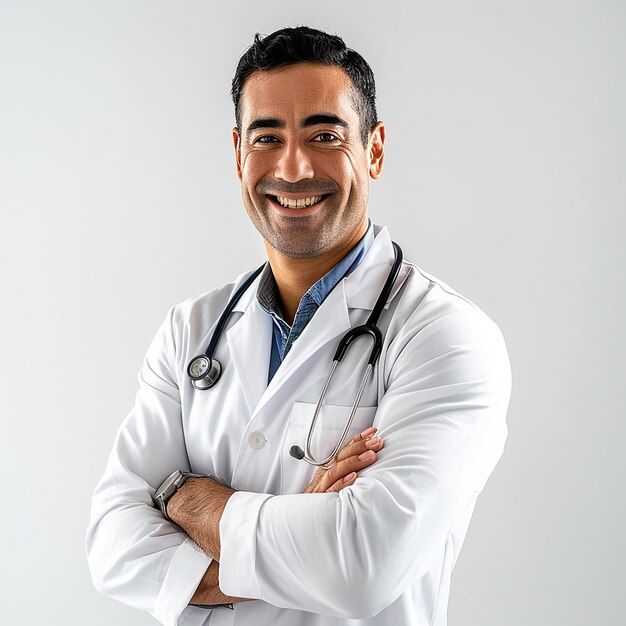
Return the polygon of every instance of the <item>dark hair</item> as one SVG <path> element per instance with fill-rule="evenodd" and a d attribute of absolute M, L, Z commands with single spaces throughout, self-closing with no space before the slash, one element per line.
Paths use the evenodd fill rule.
<path fill-rule="evenodd" d="M 366 146 L 369 132 L 377 122 L 374 75 L 369 65 L 359 53 L 347 47 L 340 37 L 304 26 L 292 28 L 284 28 L 264 37 L 257 33 L 252 44 L 240 58 L 232 82 L 231 93 L 235 108 L 235 112 L 237 127 L 241 126 L 240 98 L 245 82 L 250 75 L 257 71 L 267 71 L 303 62 L 309 62 L 339 67 L 345 70 L 351 81 L 353 89 L 355 109 L 360 119 L 362 143 Z"/>

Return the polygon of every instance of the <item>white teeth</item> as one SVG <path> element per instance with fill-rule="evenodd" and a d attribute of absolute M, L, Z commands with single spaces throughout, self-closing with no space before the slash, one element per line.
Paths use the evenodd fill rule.
<path fill-rule="evenodd" d="M 278 196 L 276 196 L 278 203 L 285 207 L 294 209 L 295 208 L 303 208 L 308 207 L 319 202 L 322 198 L 321 194 L 320 196 L 316 196 L 307 198 L 294 200 Z"/>

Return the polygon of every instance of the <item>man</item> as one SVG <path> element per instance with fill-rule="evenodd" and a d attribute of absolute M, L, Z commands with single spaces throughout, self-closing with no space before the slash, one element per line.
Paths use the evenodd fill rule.
<path fill-rule="evenodd" d="M 104 475 L 95 492 L 86 547 L 93 580 L 101 591 L 150 613 L 164 624 L 341 624 L 346 623 L 444 625 L 451 574 L 478 496 L 500 456 L 505 442 L 511 371 L 500 330 L 478 308 L 438 280 L 405 262 L 380 308 L 381 351 L 372 373 L 368 371 L 347 443 L 326 468 L 317 469 L 292 453 L 295 445 L 304 447 L 315 407 L 341 337 L 371 315 L 395 259 L 388 231 L 368 223 L 368 177 L 376 179 L 383 170 L 385 129 L 376 116 L 374 80 L 368 64 L 337 37 L 302 27 L 281 30 L 255 42 L 239 62 L 232 89 L 237 123 L 232 136 L 245 209 L 265 241 L 269 263 L 235 304 L 215 353 L 223 366 L 219 383 L 207 390 L 196 389 L 187 374 L 189 361 L 206 349 L 221 313 L 246 278 L 173 307 L 151 345 L 140 374 L 136 405 L 120 429 Z M 319 459 L 331 453 L 343 430 L 372 349 L 363 337 L 355 341 L 335 371 L 311 437 L 311 453 Z M 179 469 L 201 475 L 183 480 L 180 472 L 167 476 Z"/>

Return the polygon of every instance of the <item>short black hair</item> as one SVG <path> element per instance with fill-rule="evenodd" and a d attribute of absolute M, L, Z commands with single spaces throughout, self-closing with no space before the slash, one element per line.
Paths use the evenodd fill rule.
<path fill-rule="evenodd" d="M 375 101 L 375 82 L 373 73 L 369 65 L 359 53 L 347 47 L 342 39 L 338 36 L 304 26 L 293 28 L 283 28 L 263 37 L 257 32 L 252 45 L 244 52 L 239 61 L 232 81 L 231 92 L 234 105 L 237 128 L 241 126 L 240 98 L 245 82 L 250 75 L 257 71 L 267 71 L 303 62 L 310 62 L 339 67 L 345 70 L 349 77 L 353 86 L 355 108 L 360 120 L 362 145 L 367 145 L 369 132 L 378 122 Z"/>

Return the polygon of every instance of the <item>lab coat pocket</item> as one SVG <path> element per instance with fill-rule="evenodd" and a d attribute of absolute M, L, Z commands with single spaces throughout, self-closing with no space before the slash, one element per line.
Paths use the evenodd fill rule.
<path fill-rule="evenodd" d="M 281 493 L 303 493 L 318 468 L 302 460 L 298 460 L 290 455 L 290 449 L 294 446 L 299 446 L 302 450 L 306 450 L 306 442 L 316 405 L 311 403 L 294 402 L 290 412 L 288 425 L 282 445 L 282 464 Z M 311 441 L 311 453 L 317 460 L 322 460 L 330 454 L 336 445 L 350 416 L 351 407 L 325 404 L 320 411 Z M 363 407 L 358 407 L 345 441 L 344 445 L 357 434 L 372 425 L 377 407 Z"/>

